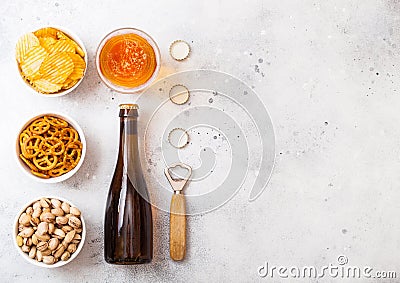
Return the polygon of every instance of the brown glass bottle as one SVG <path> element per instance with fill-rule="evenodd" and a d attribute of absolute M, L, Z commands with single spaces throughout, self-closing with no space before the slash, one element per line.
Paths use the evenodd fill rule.
<path fill-rule="evenodd" d="M 121 104 L 119 113 L 120 119 L 120 137 L 118 158 L 116 168 L 111 183 L 106 205 L 104 228 L 104 255 L 107 263 L 123 265 L 149 263 L 152 259 L 153 248 L 152 215 L 151 206 L 148 201 L 149 197 L 147 188 L 141 168 L 138 146 L 137 126 L 138 108 L 136 104 Z"/>

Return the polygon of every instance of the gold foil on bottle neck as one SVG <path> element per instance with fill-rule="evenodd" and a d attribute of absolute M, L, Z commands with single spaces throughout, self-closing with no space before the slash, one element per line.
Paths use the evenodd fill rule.
<path fill-rule="evenodd" d="M 120 104 L 119 107 L 119 109 L 139 109 L 139 108 L 138 104 Z"/>

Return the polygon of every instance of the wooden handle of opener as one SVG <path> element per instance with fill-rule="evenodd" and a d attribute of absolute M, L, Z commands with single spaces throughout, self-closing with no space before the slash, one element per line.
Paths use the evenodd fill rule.
<path fill-rule="evenodd" d="M 186 217 L 185 200 L 183 194 L 176 194 L 174 193 L 172 197 L 170 208 L 170 256 L 173 260 L 178 261 L 182 260 L 185 256 L 186 250 Z"/>

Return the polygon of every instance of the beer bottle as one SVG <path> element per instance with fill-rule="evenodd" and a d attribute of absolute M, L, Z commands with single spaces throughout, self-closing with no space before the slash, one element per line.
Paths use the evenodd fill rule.
<path fill-rule="evenodd" d="M 152 214 L 147 187 L 143 175 L 139 157 L 137 127 L 138 107 L 136 104 L 123 104 L 119 106 L 120 128 L 120 137 L 118 158 L 115 171 L 112 179 L 108 195 L 106 206 L 104 228 L 104 255 L 107 263 L 124 265 L 135 264 L 150 263 L 152 259 L 153 247 L 152 218 Z"/>

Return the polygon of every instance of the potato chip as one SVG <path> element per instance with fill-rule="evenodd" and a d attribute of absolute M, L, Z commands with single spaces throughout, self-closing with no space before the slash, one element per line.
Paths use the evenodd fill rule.
<path fill-rule="evenodd" d="M 77 54 L 73 53 L 68 53 L 74 64 L 74 68 L 73 71 L 69 77 L 70 78 L 73 80 L 78 80 L 82 78 L 83 77 L 86 66 L 86 64 L 82 57 Z"/>
<path fill-rule="evenodd" d="M 20 64 L 23 60 L 26 54 L 31 48 L 35 46 L 39 46 L 39 39 L 32 33 L 28 33 L 20 37 L 16 45 L 16 59 Z"/>
<path fill-rule="evenodd" d="M 56 43 L 58 41 L 52 37 L 48 36 L 46 37 L 39 37 L 39 41 L 41 46 L 45 48 L 48 53 L 50 48 L 50 47 Z"/>
<path fill-rule="evenodd" d="M 59 84 L 52 83 L 45 79 L 41 79 L 33 81 L 33 85 L 39 92 L 46 93 L 52 93 L 56 92 L 60 90 L 62 86 L 63 85 Z"/>
<path fill-rule="evenodd" d="M 67 78 L 67 79 L 64 83 L 62 87 L 62 89 L 69 89 L 73 87 L 79 80 L 80 79 L 76 80 L 72 80 L 71 78 Z"/>
<path fill-rule="evenodd" d="M 36 31 L 33 33 L 38 37 L 54 37 L 52 38 L 57 39 L 57 32 L 58 30 L 54 28 L 50 27 L 45 27 L 47 28 L 43 28 Z"/>
<path fill-rule="evenodd" d="M 70 76 L 74 68 L 74 64 L 67 52 L 62 52 L 58 53 L 53 53 L 49 54 L 43 62 L 40 68 L 40 73 L 42 74 L 42 78 L 47 80 L 52 83 L 56 84 L 60 84 L 64 83 L 66 79 Z"/>
<path fill-rule="evenodd" d="M 57 34 L 57 38 L 62 39 L 68 40 L 74 46 L 76 53 L 78 53 L 83 59 L 85 56 L 85 54 L 81 47 L 73 40 L 63 33 L 64 32 L 58 31 Z"/>
<path fill-rule="evenodd" d="M 40 76 L 39 72 L 42 62 L 44 61 L 48 54 L 44 48 L 40 46 L 34 46 L 27 52 L 23 60 L 20 65 L 22 73 L 25 77 L 31 80 L 36 78 Z"/>
<path fill-rule="evenodd" d="M 49 53 L 60 52 L 70 52 L 74 53 L 75 51 L 75 47 L 69 42 L 71 41 L 63 40 L 58 40 L 57 42 L 49 47 Z"/>

